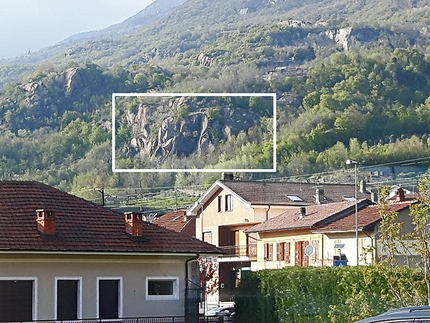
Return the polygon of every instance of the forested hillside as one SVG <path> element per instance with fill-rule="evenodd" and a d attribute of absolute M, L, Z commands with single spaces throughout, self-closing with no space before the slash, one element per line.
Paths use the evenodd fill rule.
<path fill-rule="evenodd" d="M 189 0 L 180 5 L 168 16 L 125 36 L 113 39 L 103 38 L 78 43 L 71 48 L 70 55 L 56 55 L 32 66 L 25 62 L 2 66 L 0 71 L 4 86 L 0 93 L 0 177 L 39 180 L 82 195 L 88 190 L 97 188 L 160 187 L 206 184 L 217 178 L 217 174 L 132 173 L 112 173 L 111 120 L 111 93 L 145 92 L 186 93 L 277 93 L 277 173 L 271 176 L 288 176 L 342 169 L 347 158 L 356 159 L 363 165 L 372 165 L 430 156 L 430 60 L 429 1 L 259 1 L 255 0 L 223 1 Z M 213 122 L 213 140 L 218 140 L 220 152 L 212 168 L 230 168 L 240 163 L 255 168 L 267 167 L 272 162 L 273 130 L 265 102 L 246 100 L 232 107 L 236 123 L 245 123 L 247 113 L 253 113 L 257 122 L 251 127 L 222 138 L 215 136 L 222 123 Z M 123 152 L 135 149 L 139 131 L 134 133 L 134 143 L 125 135 L 133 126 L 120 119 L 114 128 Z M 145 168 L 148 162 L 138 153 L 128 153 L 119 158 L 119 165 L 131 168 Z M 202 118 L 226 122 L 226 116 L 217 114 L 217 109 L 202 109 Z M 179 124 L 191 111 L 177 108 L 166 115 Z M 150 124 L 154 132 L 161 131 L 162 121 L 153 119 Z M 266 174 L 239 174 L 244 178 L 265 178 Z M 198 155 L 191 155 L 181 162 L 191 164 Z M 202 134 L 195 130 L 194 136 L 200 138 Z M 15 80 L 4 84 L 4 79 Z"/>

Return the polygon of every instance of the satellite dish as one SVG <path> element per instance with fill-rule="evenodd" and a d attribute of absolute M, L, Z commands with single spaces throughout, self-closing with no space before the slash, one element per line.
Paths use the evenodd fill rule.
<path fill-rule="evenodd" d="M 306 246 L 304 251 L 306 256 L 312 256 L 315 252 L 315 247 L 312 245 L 308 245 Z"/>

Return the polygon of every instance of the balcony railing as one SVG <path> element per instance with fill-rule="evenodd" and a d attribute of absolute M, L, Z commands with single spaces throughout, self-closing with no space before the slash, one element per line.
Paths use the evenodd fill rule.
<path fill-rule="evenodd" d="M 222 246 L 218 247 L 225 252 L 225 256 L 224 254 L 223 257 L 248 257 L 250 261 L 251 260 L 256 260 L 257 252 L 257 248 L 256 244 L 252 244 L 248 245 L 238 245 Z"/>

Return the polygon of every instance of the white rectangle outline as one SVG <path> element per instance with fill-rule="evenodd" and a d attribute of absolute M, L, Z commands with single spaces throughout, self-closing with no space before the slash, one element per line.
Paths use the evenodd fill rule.
<path fill-rule="evenodd" d="M 150 276 L 146 277 L 146 300 L 179 300 L 179 277 L 175 276 Z M 149 289 L 148 285 L 150 280 L 155 280 L 172 281 L 173 283 L 173 295 L 149 295 Z"/>
<path fill-rule="evenodd" d="M 277 148 L 276 145 L 277 138 L 276 113 L 276 93 L 112 93 L 112 172 L 187 172 L 206 172 L 210 173 L 233 172 L 276 172 L 276 164 L 277 166 L 276 153 Z M 115 166 L 116 161 L 115 154 L 115 134 L 116 130 L 115 107 L 115 98 L 118 97 L 130 97 L 134 96 L 141 97 L 145 96 L 152 97 L 163 97 L 168 96 L 172 97 L 195 96 L 206 96 L 210 97 L 221 96 L 247 96 L 249 97 L 256 96 L 273 97 L 273 165 L 272 169 L 117 169 Z"/>

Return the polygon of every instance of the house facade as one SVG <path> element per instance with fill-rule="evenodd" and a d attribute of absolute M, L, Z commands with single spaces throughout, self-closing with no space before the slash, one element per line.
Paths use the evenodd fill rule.
<path fill-rule="evenodd" d="M 246 233 L 258 233 L 257 261 L 251 264 L 251 270 L 275 269 L 293 266 L 324 266 L 363 265 L 373 263 L 378 255 L 378 230 L 381 219 L 379 206 L 365 199 L 357 202 L 357 218 L 355 211 L 355 202 L 341 202 L 324 205 L 315 205 L 302 208 L 299 212 L 287 211 L 269 220 L 248 229 Z M 406 219 L 412 201 L 391 202 L 387 207 L 388 212 L 398 212 L 402 219 Z"/>
<path fill-rule="evenodd" d="M 0 321 L 66 320 L 87 319 L 114 319 L 128 317 L 163 316 L 185 316 L 198 314 L 198 300 L 189 296 L 196 291 L 191 287 L 198 285 L 198 270 L 196 259 L 202 255 L 216 255 L 222 253 L 215 246 L 143 221 L 142 214 L 136 213 L 119 214 L 108 209 L 40 183 L 34 182 L 0 181 L 0 300 Z"/>
<path fill-rule="evenodd" d="M 229 179 L 216 181 L 187 211 L 187 217 L 196 217 L 196 238 L 213 244 L 223 250 L 226 254 L 217 258 L 219 269 L 219 293 L 208 300 L 214 304 L 231 301 L 234 289 L 239 281 L 241 271 L 253 268 L 259 254 L 259 239 L 256 232 L 246 232 L 252 227 L 258 224 L 271 219 L 280 214 L 289 210 L 295 212 L 301 208 L 316 204 L 317 205 L 349 200 L 354 197 L 354 185 L 276 182 L 258 181 L 237 181 Z M 368 192 L 363 183 L 360 187 L 359 198 L 371 198 L 372 193 Z"/>

